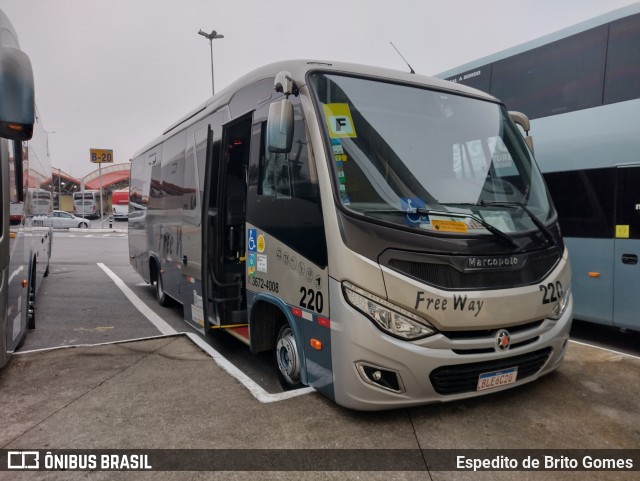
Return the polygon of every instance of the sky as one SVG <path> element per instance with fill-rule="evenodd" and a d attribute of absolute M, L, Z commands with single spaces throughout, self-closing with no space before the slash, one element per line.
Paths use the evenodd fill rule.
<path fill-rule="evenodd" d="M 36 101 L 49 141 L 52 166 L 80 179 L 96 169 L 89 156 L 90 148 L 114 150 L 114 163 L 124 163 L 169 126 L 211 96 L 211 59 L 209 41 L 197 32 L 215 30 L 225 38 L 213 40 L 215 87 L 217 92 L 254 68 L 279 60 L 299 58 L 353 62 L 406 71 L 407 66 L 391 45 L 392 41 L 418 74 L 433 75 L 635 2 L 634 0 L 259 0 L 0 0 L 0 8 L 11 20 L 23 50 L 30 56 L 35 76 Z"/>

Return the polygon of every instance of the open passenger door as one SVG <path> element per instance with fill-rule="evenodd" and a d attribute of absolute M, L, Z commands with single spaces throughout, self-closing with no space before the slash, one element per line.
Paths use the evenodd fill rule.
<path fill-rule="evenodd" d="M 203 287 L 206 302 L 205 319 L 205 332 L 213 327 L 226 328 L 239 327 L 246 331 L 247 319 L 245 288 L 246 277 L 245 234 L 247 187 L 247 176 L 251 139 L 251 116 L 247 116 L 224 127 L 221 142 L 214 143 L 211 128 L 208 135 L 207 169 L 205 180 L 205 192 L 206 218 L 203 224 Z"/>

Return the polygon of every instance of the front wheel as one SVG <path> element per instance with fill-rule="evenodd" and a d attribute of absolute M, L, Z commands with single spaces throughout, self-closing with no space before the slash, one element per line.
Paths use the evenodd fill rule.
<path fill-rule="evenodd" d="M 291 328 L 288 324 L 284 324 L 279 330 L 276 341 L 275 356 L 278 376 L 282 387 L 286 390 L 290 390 L 298 388 L 302 386 L 300 378 L 301 361 L 296 343 L 294 334 Z"/>
<path fill-rule="evenodd" d="M 78 228 L 87 228 L 90 226 L 86 223 L 83 222 L 79 223 Z"/>

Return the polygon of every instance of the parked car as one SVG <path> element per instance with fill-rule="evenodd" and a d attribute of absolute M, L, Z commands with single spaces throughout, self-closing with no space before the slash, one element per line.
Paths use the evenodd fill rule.
<path fill-rule="evenodd" d="M 63 211 L 54 211 L 47 215 L 35 217 L 34 221 L 37 225 L 48 226 L 55 228 L 86 228 L 90 227 L 90 221 Z"/>

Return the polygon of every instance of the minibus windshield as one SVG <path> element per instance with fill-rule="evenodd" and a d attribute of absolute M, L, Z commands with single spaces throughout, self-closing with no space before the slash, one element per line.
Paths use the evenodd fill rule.
<path fill-rule="evenodd" d="M 358 214 L 397 224 L 441 233 L 456 234 L 473 232 L 486 233 L 493 227 L 503 233 L 510 234 L 540 229 L 554 214 L 542 177 L 517 129 L 501 104 L 447 92 L 357 77 L 315 72 L 309 78 L 324 125 L 331 154 L 337 196 L 344 207 Z"/>

